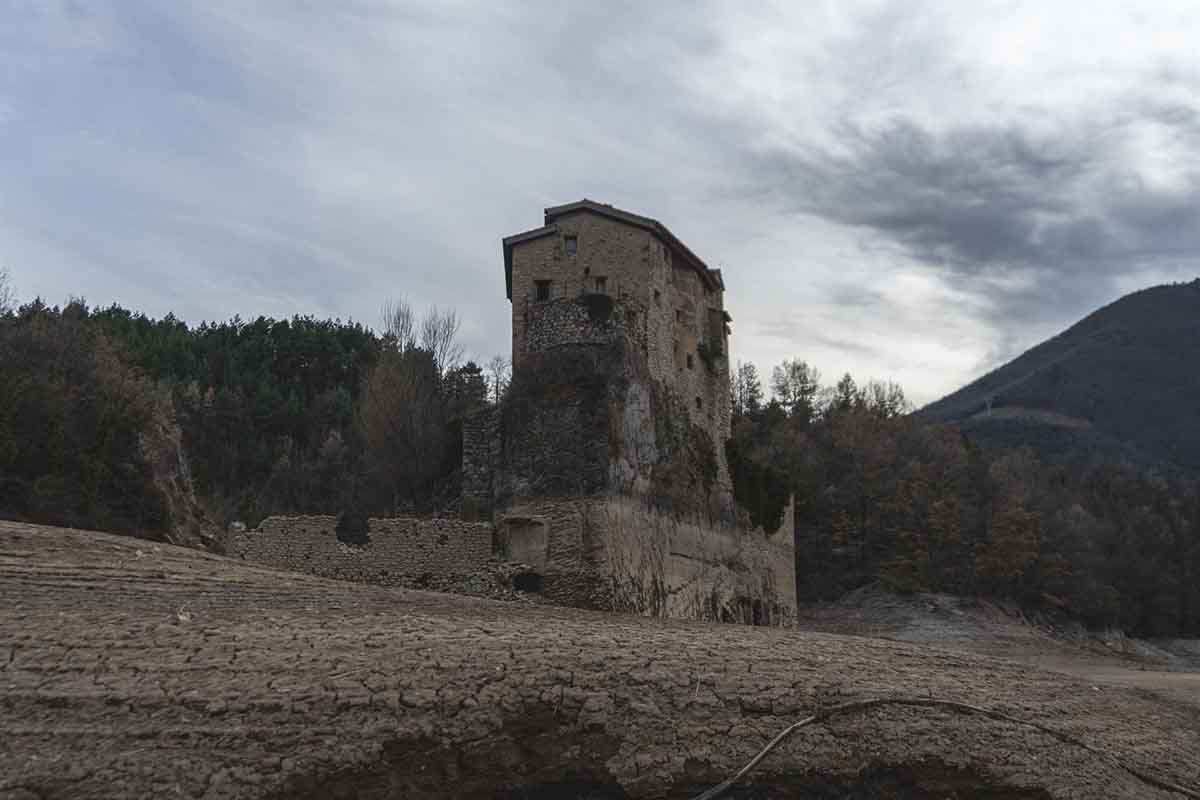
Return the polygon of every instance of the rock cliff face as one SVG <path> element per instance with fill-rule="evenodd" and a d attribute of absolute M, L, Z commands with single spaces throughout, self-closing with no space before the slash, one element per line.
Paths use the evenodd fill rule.
<path fill-rule="evenodd" d="M 146 430 L 142 433 L 139 444 L 143 456 L 150 466 L 154 485 L 162 497 L 168 512 L 169 526 L 166 536 L 170 543 L 219 551 L 221 547 L 220 529 L 210 520 L 198 500 L 182 440 L 182 431 L 173 414 L 170 399 L 164 394 L 154 400 L 154 410 Z"/>
<path fill-rule="evenodd" d="M 768 757 L 736 790 L 733 797 L 1024 798 L 1171 798 L 1118 766 L 1117 758 L 1172 782 L 1200 786 L 1200 722 L 1195 705 L 1172 704 L 1155 694 L 1094 685 L 1016 663 L 892 642 L 774 629 L 662 621 L 560 608 L 525 608 L 462 597 L 359 586 L 258 567 L 205 553 L 113 536 L 0 522 L 0 797 L 10 800 L 88 797 L 320 798 L 339 797 L 481 800 L 485 798 L 686 798 L 730 776 L 787 725 L 832 704 L 883 696 L 938 696 L 993 709 L 1087 743 L 1102 756 L 1027 725 L 942 709 L 881 706 L 803 730 Z"/>

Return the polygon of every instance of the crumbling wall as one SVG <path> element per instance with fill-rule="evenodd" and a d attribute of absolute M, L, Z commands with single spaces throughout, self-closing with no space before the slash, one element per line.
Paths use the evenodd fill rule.
<path fill-rule="evenodd" d="M 496 496 L 500 508 L 527 498 L 577 496 L 600 493 L 606 489 L 610 462 L 612 409 L 622 386 L 622 342 L 605 347 L 563 346 L 549 353 L 532 353 L 514 377 L 504 404 L 501 432 L 503 470 L 497 475 Z"/>
<path fill-rule="evenodd" d="M 493 504 L 495 475 L 500 468 L 500 416 L 496 408 L 486 407 L 468 416 L 463 423 L 463 455 L 461 476 L 462 486 L 462 498 L 461 513 L 465 520 L 489 520 Z"/>
<path fill-rule="evenodd" d="M 769 624 L 795 615 L 794 551 L 790 536 L 774 536 L 655 509 L 636 497 L 606 497 L 542 499 L 513 506 L 498 522 L 497 540 L 500 558 L 519 557 L 542 573 L 542 594 L 556 603 L 677 618 L 695 618 Z M 541 542 L 542 552 L 534 552 Z"/>
<path fill-rule="evenodd" d="M 515 372 L 523 369 L 527 355 L 565 344 L 604 344 L 619 335 L 631 341 L 653 380 L 675 393 L 682 402 L 679 412 L 722 444 L 730 435 L 729 363 L 724 331 L 724 291 L 706 287 L 697 273 L 653 233 L 585 210 L 556 218 L 557 234 L 522 242 L 512 250 L 512 357 Z M 614 302 L 614 315 L 608 326 L 597 326 L 592 319 L 579 313 L 581 299 L 596 295 L 596 278 L 605 277 L 605 292 Z M 551 280 L 550 300 L 538 301 L 534 295 L 537 280 Z M 578 251 L 570 255 L 563 246 L 566 236 L 577 237 Z M 717 447 L 718 469 L 725 476 L 723 448 Z"/>
<path fill-rule="evenodd" d="M 483 567 L 491 560 L 493 548 L 492 525 L 449 518 L 375 518 L 368 521 L 368 541 L 361 545 L 349 544 L 337 538 L 337 518 L 332 516 L 310 516 L 288 517 L 275 516 L 264 519 L 257 530 L 230 533 L 227 545 L 227 555 L 268 566 L 342 580 L 387 585 L 410 585 L 423 582 L 432 577 L 453 577 L 465 575 Z"/>
<path fill-rule="evenodd" d="M 526 319 L 525 344 L 528 353 L 541 352 L 566 345 L 606 345 L 621 337 L 634 345 L 635 349 L 644 353 L 646 346 L 646 308 L 632 298 L 617 298 L 607 294 L 589 293 L 578 296 L 535 303 Z"/>

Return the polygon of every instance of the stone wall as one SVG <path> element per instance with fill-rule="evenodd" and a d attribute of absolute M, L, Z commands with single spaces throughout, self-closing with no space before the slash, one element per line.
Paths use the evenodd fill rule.
<path fill-rule="evenodd" d="M 479 495 L 490 485 L 499 556 L 530 564 L 540 573 L 543 596 L 560 603 L 665 616 L 767 623 L 795 613 L 794 553 L 790 530 L 776 539 L 739 526 L 724 449 L 730 430 L 728 346 L 722 287 L 698 273 L 687 256 L 653 230 L 587 210 L 554 216 L 553 229 L 511 245 L 513 380 L 495 436 L 502 443 L 488 479 L 482 465 L 486 448 L 469 440 L 484 430 L 469 430 L 464 449 L 464 497 Z M 541 281 L 550 281 L 548 297 L 537 292 Z"/>
<path fill-rule="evenodd" d="M 488 407 L 471 414 L 463 422 L 462 500 L 461 513 L 465 520 L 489 520 L 492 510 L 494 494 L 494 478 L 500 467 L 500 416 L 496 408 Z"/>
<path fill-rule="evenodd" d="M 273 517 L 263 520 L 258 529 L 230 534 L 226 550 L 229 556 L 264 565 L 341 580 L 388 585 L 420 585 L 430 579 L 466 575 L 487 565 L 493 553 L 493 529 L 490 523 L 475 523 L 449 518 L 420 518 L 404 517 L 372 519 L 368 522 L 369 542 L 360 546 L 339 541 L 336 534 L 337 518 L 332 516 Z"/>
<path fill-rule="evenodd" d="M 605 294 L 590 293 L 574 297 L 564 298 L 538 303 L 534 313 L 529 314 L 525 335 L 526 353 L 542 352 L 566 345 L 608 345 L 624 338 L 635 350 L 644 354 L 647 347 L 645 318 L 646 309 L 633 298 L 618 298 Z"/>
<path fill-rule="evenodd" d="M 512 362 L 518 372 L 529 355 L 561 343 L 604 344 L 617 333 L 625 335 L 642 358 L 652 378 L 679 397 L 681 412 L 721 444 L 730 436 L 728 344 L 723 330 L 723 290 L 707 288 L 698 274 L 653 233 L 585 210 L 555 219 L 558 233 L 515 244 L 512 257 Z M 569 304 L 597 291 L 596 278 L 605 278 L 605 291 L 622 310 L 618 315 L 620 328 L 599 330 L 582 322 Z M 538 302 L 534 297 L 537 280 L 551 280 L 551 300 Z M 574 255 L 566 253 L 563 242 L 567 236 L 577 237 L 578 249 Z M 719 447 L 719 471 L 723 481 L 728 479 L 723 447 Z"/>
<path fill-rule="evenodd" d="M 609 497 L 533 501 L 512 507 L 498 522 L 497 543 L 500 558 L 518 558 L 542 573 L 542 593 L 554 602 L 610 610 L 631 611 L 655 616 L 763 623 L 775 623 L 795 615 L 795 556 L 790 534 L 772 536 L 658 511 L 633 497 Z"/>

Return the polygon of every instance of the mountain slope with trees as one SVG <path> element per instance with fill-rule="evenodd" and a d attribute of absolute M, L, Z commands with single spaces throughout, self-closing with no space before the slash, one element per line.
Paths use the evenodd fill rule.
<path fill-rule="evenodd" d="M 1132 293 L 1093 313 L 1070 328 L 948 396 L 918 411 L 919 418 L 930 422 L 958 422 L 980 443 L 1001 445 L 1028 444 L 1043 458 L 1055 458 L 1062 453 L 1089 450 L 1147 465 L 1162 461 L 1193 473 L 1200 472 L 1200 370 L 1196 369 L 1200 346 L 1200 282 L 1159 286 Z"/>

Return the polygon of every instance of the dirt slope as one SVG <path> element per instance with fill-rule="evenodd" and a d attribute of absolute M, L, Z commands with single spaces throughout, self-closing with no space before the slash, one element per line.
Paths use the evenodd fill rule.
<path fill-rule="evenodd" d="M 1103 758 L 1026 726 L 946 711 L 892 707 L 839 718 L 796 735 L 764 762 L 739 797 L 1170 798 L 1116 766 L 1117 757 L 1174 782 L 1200 787 L 1200 712 L 1157 695 L 1105 687 L 1012 662 L 910 644 L 814 633 L 668 622 L 351 585 L 262 569 L 193 551 L 99 534 L 0 523 L 0 797 L 395 797 L 399 798 L 570 797 L 613 798 L 687 797 L 732 773 L 784 726 L 824 705 L 883 695 L 938 696 L 992 708 L 1072 735 L 1112 754 Z"/>

